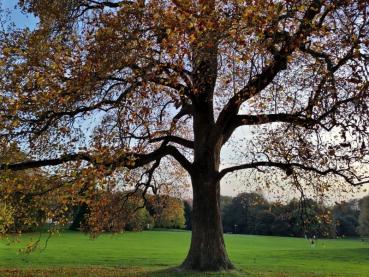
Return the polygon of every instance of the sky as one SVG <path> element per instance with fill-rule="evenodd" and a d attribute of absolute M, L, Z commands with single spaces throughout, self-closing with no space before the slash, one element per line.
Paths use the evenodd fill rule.
<path fill-rule="evenodd" d="M 248 174 L 240 174 L 237 176 L 231 176 L 221 183 L 221 192 L 223 195 L 234 196 L 241 192 L 246 191 L 251 191 L 258 190 L 258 184 L 250 184 L 247 179 Z M 33 29 L 37 24 L 37 18 L 31 15 L 23 13 L 17 6 L 17 0 L 0 0 L 0 8 L 7 10 L 10 12 L 11 21 L 14 22 L 17 27 L 22 28 L 27 27 Z M 230 165 L 234 165 L 232 163 L 234 155 L 231 154 L 233 146 L 226 146 L 222 151 L 222 155 L 225 166 Z M 270 192 L 265 191 L 266 197 L 270 199 L 286 198 L 284 191 L 280 194 L 274 190 Z M 249 131 L 245 128 L 239 128 L 234 136 L 242 138 L 249 136 Z M 367 193 L 361 193 L 356 196 L 361 197 Z M 369 190 L 369 185 L 364 187 Z M 288 193 L 290 194 L 288 198 L 291 198 L 292 193 Z"/>
<path fill-rule="evenodd" d="M 10 10 L 11 21 L 15 23 L 19 28 L 22 28 L 27 27 L 32 29 L 37 23 L 37 19 L 31 15 L 27 15 L 22 12 L 17 5 L 18 1 L 16 0 L 0 0 L 0 7 L 1 7 L 6 10 Z"/>

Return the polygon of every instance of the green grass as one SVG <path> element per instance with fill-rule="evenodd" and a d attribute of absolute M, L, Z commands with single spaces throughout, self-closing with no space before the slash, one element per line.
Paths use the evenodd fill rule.
<path fill-rule="evenodd" d="M 37 235 L 26 234 L 21 237 L 22 243 L 11 243 L 9 239 L 0 241 L 0 276 L 156 276 L 283 276 L 369 276 L 369 244 L 358 240 L 343 239 L 333 240 L 319 240 L 313 249 L 305 239 L 238 235 L 226 235 L 225 239 L 230 257 L 238 270 L 220 274 L 209 274 L 177 273 L 169 270 L 181 263 L 185 256 L 189 246 L 190 232 L 152 231 L 148 232 L 127 233 L 116 235 L 105 234 L 92 241 L 86 234 L 67 232 L 52 237 L 44 251 L 36 251 L 31 254 L 21 254 L 17 250 L 32 240 L 36 239 Z M 44 234 L 43 241 L 47 238 Z"/>

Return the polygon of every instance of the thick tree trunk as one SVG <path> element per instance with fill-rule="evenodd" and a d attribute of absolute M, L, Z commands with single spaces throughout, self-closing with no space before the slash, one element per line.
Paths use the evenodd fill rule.
<path fill-rule="evenodd" d="M 220 195 L 219 170 L 221 146 L 223 145 L 223 140 L 222 133 L 215 126 L 213 99 L 214 90 L 217 80 L 218 56 L 218 40 L 217 35 L 210 28 L 202 34 L 198 42 L 192 45 L 193 50 L 192 64 L 194 73 L 192 77 L 194 93 L 191 99 L 192 105 L 194 140 L 194 160 L 191 175 L 193 194 L 192 235 L 190 250 L 187 257 L 181 267 L 185 270 L 208 271 L 216 271 L 232 269 L 233 267 L 229 259 L 226 251 L 224 242 L 220 208 Z M 215 0 L 201 0 L 200 3 L 203 18 L 211 19 L 214 15 L 215 5 Z"/>
<path fill-rule="evenodd" d="M 191 246 L 187 257 L 180 268 L 185 270 L 208 271 L 217 271 L 233 269 L 233 266 L 228 257 L 224 243 L 220 207 L 220 187 L 219 182 L 210 180 L 205 180 L 196 174 L 192 177 L 193 187 L 193 197 L 192 232 Z"/>

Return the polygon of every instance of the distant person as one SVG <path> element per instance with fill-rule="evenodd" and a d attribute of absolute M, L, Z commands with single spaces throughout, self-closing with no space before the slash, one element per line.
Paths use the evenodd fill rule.
<path fill-rule="evenodd" d="M 316 244 L 316 236 L 314 235 L 311 240 L 310 243 L 311 241 L 311 247 L 314 248 Z"/>

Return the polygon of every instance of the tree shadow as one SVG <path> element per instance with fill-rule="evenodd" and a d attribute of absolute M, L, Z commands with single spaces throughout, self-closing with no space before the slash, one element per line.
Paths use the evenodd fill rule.
<path fill-rule="evenodd" d="M 146 272 L 146 277 L 203 277 L 207 276 L 216 277 L 223 277 L 227 276 L 227 277 L 254 276 L 244 271 L 236 269 L 234 270 L 219 272 L 201 272 L 189 271 L 185 271 L 176 267 L 172 267 L 170 268 L 162 269 L 149 272 Z"/>

